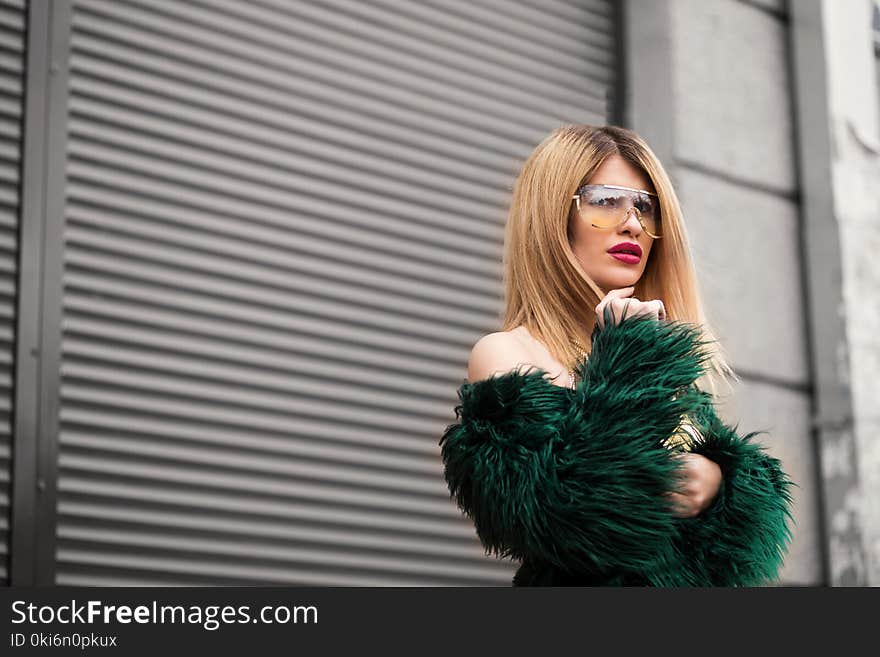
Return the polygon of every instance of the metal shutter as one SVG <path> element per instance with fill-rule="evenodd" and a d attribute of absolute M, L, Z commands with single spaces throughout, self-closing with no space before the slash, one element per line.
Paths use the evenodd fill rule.
<path fill-rule="evenodd" d="M 609 2 L 573 2 L 289 0 L 177 2 L 80 0 L 74 4 L 72 20 L 56 582 L 62 584 L 508 585 L 513 564 L 484 557 L 471 524 L 450 501 L 442 476 L 437 441 L 452 415 L 469 348 L 479 336 L 498 327 L 504 206 L 518 163 L 549 130 L 564 121 L 606 123 L 608 94 L 614 80 L 614 29 Z"/>
<path fill-rule="evenodd" d="M 18 266 L 18 238 L 19 230 L 21 135 L 24 63 L 25 4 L 23 0 L 4 0 L 0 6 L 0 314 L 0 422 L 0 584 L 8 584 L 9 526 L 11 469 L 13 384 Z"/>

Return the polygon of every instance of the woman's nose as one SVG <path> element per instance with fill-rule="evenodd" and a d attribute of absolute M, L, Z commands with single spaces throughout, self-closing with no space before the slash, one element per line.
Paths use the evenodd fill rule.
<path fill-rule="evenodd" d="M 642 226 L 639 218 L 637 209 L 633 206 L 632 206 L 626 210 L 626 219 L 621 225 L 621 232 L 629 231 L 636 237 L 640 236 L 642 230 Z"/>

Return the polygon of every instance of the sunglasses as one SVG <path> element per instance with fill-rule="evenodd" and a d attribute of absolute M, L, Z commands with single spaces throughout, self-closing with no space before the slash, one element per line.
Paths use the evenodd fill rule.
<path fill-rule="evenodd" d="M 601 229 L 616 228 L 626 222 L 630 214 L 634 214 L 644 230 L 653 238 L 657 239 L 661 238 L 659 197 L 656 193 L 615 185 L 584 185 L 578 189 L 573 197 L 580 215 L 589 221 L 595 227 Z"/>

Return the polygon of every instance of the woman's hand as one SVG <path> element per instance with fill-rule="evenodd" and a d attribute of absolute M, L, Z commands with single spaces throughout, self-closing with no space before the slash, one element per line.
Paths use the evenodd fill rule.
<path fill-rule="evenodd" d="M 630 317 L 640 315 L 646 315 L 659 320 L 666 320 L 665 306 L 661 300 L 642 301 L 632 296 L 635 287 L 630 287 L 610 290 L 595 308 L 598 326 L 604 329 L 604 308 L 609 305 L 615 324 L 619 323 L 623 316 Z"/>
<path fill-rule="evenodd" d="M 680 459 L 682 480 L 678 490 L 668 493 L 676 515 L 685 518 L 697 516 L 711 505 L 718 493 L 722 479 L 721 469 L 716 463 L 700 455 L 692 453 L 685 453 L 676 457 Z M 604 311 L 606 306 L 610 307 L 613 323 L 619 323 L 624 316 L 629 317 L 643 315 L 659 320 L 666 320 L 665 306 L 661 300 L 642 301 L 632 296 L 635 287 L 630 287 L 610 290 L 595 308 L 599 326 L 604 328 Z"/>
<path fill-rule="evenodd" d="M 722 473 L 720 467 L 713 461 L 701 455 L 692 453 L 685 453 L 678 456 L 682 463 L 681 472 L 683 480 L 678 490 L 667 494 L 673 502 L 675 516 L 685 518 L 695 517 L 711 505 L 719 490 L 722 479 Z"/>

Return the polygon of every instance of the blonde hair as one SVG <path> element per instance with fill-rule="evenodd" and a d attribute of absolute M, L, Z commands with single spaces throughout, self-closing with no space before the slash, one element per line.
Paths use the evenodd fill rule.
<path fill-rule="evenodd" d="M 706 372 L 696 383 L 701 388 L 717 396 L 719 383 L 729 384 L 728 378 L 738 380 L 705 316 L 680 206 L 668 176 L 656 156 L 642 139 L 632 131 L 614 126 L 565 125 L 555 130 L 537 146 L 524 163 L 514 185 L 505 232 L 504 263 L 505 304 L 502 330 L 510 330 L 521 325 L 543 342 L 552 355 L 571 369 L 581 357 L 571 340 L 575 338 L 589 350 L 590 338 L 596 322 L 594 309 L 605 294 L 583 269 L 570 246 L 569 220 L 574 192 L 589 180 L 608 157 L 616 154 L 649 177 L 659 197 L 663 238 L 654 242 L 643 275 L 635 285 L 634 296 L 642 300 L 661 299 L 666 309 L 667 319 L 699 324 L 711 355 Z"/>

